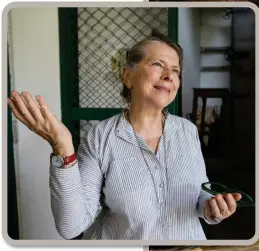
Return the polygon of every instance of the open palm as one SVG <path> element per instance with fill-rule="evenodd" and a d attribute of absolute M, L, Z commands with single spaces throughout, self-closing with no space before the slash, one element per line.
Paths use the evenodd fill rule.
<path fill-rule="evenodd" d="M 73 154 L 74 151 L 73 146 L 71 133 L 69 131 L 64 125 L 48 108 L 47 104 L 44 99 L 40 96 L 36 96 L 36 102 L 32 97 L 30 93 L 26 92 L 22 92 L 21 94 L 16 91 L 11 91 L 11 98 L 8 98 L 8 104 L 11 109 L 14 116 L 32 131 L 44 139 L 49 142 L 52 147 L 54 152 L 61 154 L 65 156 Z"/>

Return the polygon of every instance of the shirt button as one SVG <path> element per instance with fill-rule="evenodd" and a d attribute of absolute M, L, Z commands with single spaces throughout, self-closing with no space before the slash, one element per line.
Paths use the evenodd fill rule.
<path fill-rule="evenodd" d="M 165 185 L 163 183 L 160 183 L 159 187 L 161 188 Z"/>
<path fill-rule="evenodd" d="M 164 205 L 164 203 L 161 203 L 160 205 L 161 209 Z"/>

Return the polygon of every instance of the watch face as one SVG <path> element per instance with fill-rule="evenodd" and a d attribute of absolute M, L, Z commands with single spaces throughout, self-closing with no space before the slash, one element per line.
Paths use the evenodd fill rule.
<path fill-rule="evenodd" d="M 51 161 L 52 165 L 56 166 L 57 167 L 62 167 L 64 164 L 63 159 L 59 156 L 52 156 Z"/>

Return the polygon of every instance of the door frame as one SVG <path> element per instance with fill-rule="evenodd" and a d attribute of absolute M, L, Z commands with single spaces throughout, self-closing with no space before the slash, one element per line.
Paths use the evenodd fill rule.
<path fill-rule="evenodd" d="M 61 107 L 62 121 L 68 128 L 73 136 L 76 137 L 76 131 L 80 130 L 79 120 L 103 120 L 121 112 L 121 109 L 111 108 L 81 108 L 73 107 L 73 101 L 70 94 L 79 96 L 79 93 L 75 93 L 74 86 L 77 86 L 78 75 L 77 49 L 73 46 L 77 43 L 77 36 L 71 36 L 71 29 L 77 31 L 78 27 L 77 18 L 77 8 L 58 8 L 59 32 L 60 65 L 61 97 Z M 168 38 L 178 44 L 178 8 L 168 8 Z M 175 99 L 168 107 L 169 113 L 181 116 L 182 114 L 182 95 L 181 84 L 178 93 Z M 74 142 L 78 142 L 78 135 Z M 78 123 L 73 122 L 78 120 Z"/>
<path fill-rule="evenodd" d="M 8 178 L 7 185 L 7 201 L 8 199 L 7 208 L 7 232 L 10 238 L 17 240 L 20 238 L 19 233 L 19 229 L 18 206 L 17 198 L 16 175 L 15 169 L 14 152 L 14 146 L 12 126 L 12 116 L 11 109 L 7 106 L 8 112 L 8 124 L 7 128 L 8 132 L 8 142 L 7 140 L 8 147 L 8 151 L 7 174 Z M 10 98 L 11 84 L 10 71 L 8 47 L 7 49 L 7 75 L 8 95 Z"/>

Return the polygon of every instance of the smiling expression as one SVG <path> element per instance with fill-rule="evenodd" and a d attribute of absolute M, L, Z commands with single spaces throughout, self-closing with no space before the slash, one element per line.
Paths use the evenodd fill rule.
<path fill-rule="evenodd" d="M 139 105 L 152 106 L 158 109 L 162 109 L 173 101 L 179 88 L 179 77 L 180 73 L 179 58 L 177 52 L 172 48 L 166 44 L 161 42 L 150 42 L 144 46 L 144 54 L 142 60 L 132 68 L 129 67 L 125 69 L 123 77 L 124 77 L 124 82 L 129 89 L 131 89 L 132 100 Z"/>

